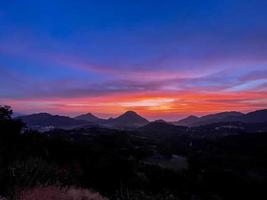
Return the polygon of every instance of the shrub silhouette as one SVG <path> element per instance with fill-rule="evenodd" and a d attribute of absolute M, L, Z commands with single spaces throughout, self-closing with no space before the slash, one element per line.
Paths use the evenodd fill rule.
<path fill-rule="evenodd" d="M 98 193 L 92 192 L 86 189 L 77 188 L 73 187 L 67 188 L 63 188 L 56 186 L 38 186 L 40 187 L 36 187 L 26 190 L 22 191 L 18 193 L 16 199 L 19 200 L 70 200 L 107 200 L 109 199 L 103 197 Z"/>
<path fill-rule="evenodd" d="M 40 158 L 36 158 L 32 157 L 25 160 L 19 160 L 15 161 L 11 166 L 10 164 L 10 169 L 12 169 L 13 183 L 18 186 L 23 187 L 30 187 L 41 184 L 49 185 L 50 184 L 54 184 L 58 182 L 60 178 L 58 175 L 59 168 L 54 164 L 50 163 Z"/>

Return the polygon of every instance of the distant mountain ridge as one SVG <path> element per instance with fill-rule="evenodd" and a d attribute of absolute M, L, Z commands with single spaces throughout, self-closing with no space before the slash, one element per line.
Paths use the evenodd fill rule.
<path fill-rule="evenodd" d="M 151 123 L 146 119 L 140 115 L 133 111 L 128 111 L 119 116 L 115 118 L 103 119 L 97 117 L 91 113 L 83 114 L 73 118 L 64 116 L 56 115 L 52 115 L 48 113 L 40 113 L 28 115 L 17 117 L 17 119 L 20 119 L 26 123 L 28 127 L 42 127 L 51 126 L 57 128 L 74 128 L 86 126 L 95 126 L 95 125 L 108 128 L 121 129 L 133 129 L 143 127 L 152 123 L 160 124 L 159 128 L 166 127 L 168 125 L 168 129 L 173 129 L 169 125 L 184 126 L 191 127 L 200 126 L 218 123 L 231 122 L 256 123 L 267 123 L 267 109 L 259 110 L 245 114 L 238 112 L 233 111 L 231 112 L 224 112 L 207 115 L 200 117 L 194 116 L 192 115 L 176 122 L 168 123 L 162 120 L 157 120 Z"/>
<path fill-rule="evenodd" d="M 75 118 L 73 119 L 86 121 L 96 123 L 104 122 L 106 120 L 98 117 L 97 117 L 91 113 L 86 113 L 88 114 L 84 114 L 74 117 Z"/>
<path fill-rule="evenodd" d="M 183 126 L 187 126 L 191 124 L 196 123 L 199 119 L 199 117 L 192 115 L 191 115 L 187 117 L 178 121 L 179 122 L 175 122 L 172 124 Z"/>
<path fill-rule="evenodd" d="M 149 121 L 135 112 L 133 111 L 126 111 L 126 112 L 119 116 L 115 118 L 103 119 L 97 117 L 90 113 L 85 114 L 75 117 L 75 119 L 84 120 L 90 122 L 92 122 L 104 127 L 115 128 L 123 129 L 126 128 L 137 128 L 145 125 L 149 123 Z"/>
<path fill-rule="evenodd" d="M 76 120 L 72 118 L 64 116 L 56 115 L 52 115 L 48 113 L 35 113 L 37 114 L 33 114 L 24 116 L 21 116 L 16 118 L 21 120 L 30 128 L 46 127 L 51 126 L 55 128 L 73 128 L 88 124 L 88 122 L 81 120 Z"/>
<path fill-rule="evenodd" d="M 30 128 L 35 128 L 46 127 L 51 126 L 57 128 L 75 128 L 85 126 L 90 126 L 94 125 L 111 128 L 122 129 L 137 128 L 145 125 L 149 123 L 149 121 L 136 113 L 136 112 L 132 111 L 128 111 L 121 115 L 116 118 L 102 119 L 97 117 L 90 113 L 80 115 L 76 117 L 72 118 L 64 116 L 56 115 L 52 115 L 48 113 L 40 113 L 28 115 L 18 117 L 16 118 L 23 121 Z"/>
<path fill-rule="evenodd" d="M 243 116 L 242 121 L 248 123 L 260 123 L 267 122 L 267 109 L 263 109 L 265 110 L 258 110 L 248 113 L 247 114 Z"/>
<path fill-rule="evenodd" d="M 189 126 L 189 127 L 194 126 L 206 125 L 215 123 L 226 122 L 236 122 L 255 123 L 260 123 L 267 122 L 267 109 L 263 109 L 265 110 L 259 110 L 245 114 L 240 112 L 233 111 L 229 112 L 224 112 L 206 115 L 201 117 L 191 116 L 188 117 L 173 123 L 174 124 L 176 125 Z"/>

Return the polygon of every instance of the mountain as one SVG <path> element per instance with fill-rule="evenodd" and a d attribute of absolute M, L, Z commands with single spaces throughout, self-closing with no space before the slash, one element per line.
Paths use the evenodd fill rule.
<path fill-rule="evenodd" d="M 199 118 L 199 121 L 198 121 L 194 124 L 199 125 L 204 125 L 213 123 L 224 122 L 240 121 L 240 120 L 244 114 L 240 112 L 232 111 L 230 112 L 224 112 L 213 114 L 207 115 Z"/>
<path fill-rule="evenodd" d="M 224 112 L 213 114 L 206 115 L 198 118 L 199 117 L 194 116 L 190 116 L 186 118 L 174 123 L 174 124 L 178 125 L 191 126 L 197 126 L 204 125 L 221 122 L 225 122 L 240 121 L 240 120 L 244 114 L 240 112 L 232 111 L 230 112 Z"/>
<path fill-rule="evenodd" d="M 146 128 L 155 132 L 163 132 L 174 131 L 178 130 L 176 126 L 186 126 L 191 127 L 202 126 L 211 124 L 229 122 L 258 123 L 267 123 L 267 109 L 263 110 L 259 110 L 245 114 L 238 112 L 233 111 L 231 112 L 224 112 L 202 116 L 203 117 L 190 116 L 177 122 L 171 124 L 166 122 L 162 120 L 158 120 L 154 122 L 149 123 L 149 121 L 133 111 L 128 111 L 116 118 L 102 119 L 95 116 L 90 113 L 85 114 L 72 118 L 64 116 L 53 115 L 46 113 L 41 113 L 16 117 L 16 119 L 20 119 L 26 123 L 28 127 L 38 129 L 46 127 L 55 128 L 62 128 L 66 129 L 77 128 L 87 126 L 97 125 L 101 127 L 111 128 L 118 129 L 130 129 L 143 127 L 143 131 Z"/>
<path fill-rule="evenodd" d="M 192 115 L 189 116 L 181 120 L 178 120 L 180 121 L 174 123 L 175 125 L 186 126 L 190 126 L 190 125 L 195 123 L 198 122 L 199 118 L 199 117 Z"/>
<path fill-rule="evenodd" d="M 186 131 L 187 127 L 179 126 L 174 125 L 160 120 L 156 120 L 156 121 L 148 123 L 148 124 L 142 127 L 138 128 L 138 131 L 143 132 L 149 134 L 156 134 L 154 135 L 161 134 L 163 136 L 167 134 L 171 134 L 184 133 Z"/>
<path fill-rule="evenodd" d="M 259 110 L 245 114 L 238 112 L 233 111 L 229 112 L 224 112 L 213 114 L 208 115 L 200 117 L 190 116 L 177 122 L 175 122 L 172 124 L 179 125 L 187 126 L 191 127 L 205 125 L 216 123 L 225 122 L 235 122 L 254 123 L 260 123 L 267 122 L 267 109 L 263 109 L 265 110 Z"/>
<path fill-rule="evenodd" d="M 52 115 L 48 113 L 41 113 L 28 115 L 16 117 L 26 123 L 28 127 L 40 130 L 44 128 L 44 127 L 59 128 L 69 129 L 82 127 L 96 125 L 109 128 L 123 129 L 136 128 L 143 126 L 150 122 L 144 118 L 136 113 L 132 111 L 128 111 L 116 118 L 102 119 L 95 116 L 90 113 L 80 115 L 74 118 L 66 117 L 67 116 Z"/>
<path fill-rule="evenodd" d="M 137 112 L 132 111 L 128 111 L 116 118 L 112 118 L 107 121 L 107 125 L 111 127 L 118 128 L 137 128 L 145 125 L 149 123 L 149 121 L 136 113 Z"/>
<path fill-rule="evenodd" d="M 160 121 L 155 121 L 137 129 L 134 133 L 136 136 L 141 138 L 150 140 L 156 143 L 161 146 L 162 149 L 170 148 L 168 147 L 172 146 L 171 148 L 178 148 L 186 144 L 189 144 L 188 137 L 189 139 L 189 135 L 187 131 L 189 129 L 186 127 L 180 126 L 176 126 L 172 124 L 166 122 Z"/>
<path fill-rule="evenodd" d="M 156 122 L 159 123 L 164 123 L 162 124 L 166 123 L 164 124 L 170 124 L 168 122 L 162 119 L 157 119 L 159 120 L 156 120 L 150 123 Z"/>
<path fill-rule="evenodd" d="M 267 109 L 263 109 L 265 110 L 259 110 L 252 112 L 248 113 L 242 117 L 242 122 L 251 123 L 258 123 L 267 122 Z"/>
<path fill-rule="evenodd" d="M 34 114 L 17 117 L 17 119 L 19 119 L 23 121 L 29 128 L 34 128 L 39 129 L 44 127 L 63 128 L 73 128 L 88 124 L 88 122 L 80 120 L 77 120 L 69 117 L 56 115 L 52 115 L 48 113 L 36 113 L 38 114 Z"/>
<path fill-rule="evenodd" d="M 105 121 L 105 119 L 103 119 L 99 118 L 94 115 L 90 113 L 86 113 L 88 114 L 84 114 L 74 117 L 74 119 L 79 120 L 80 120 L 96 123 L 101 123 Z"/>

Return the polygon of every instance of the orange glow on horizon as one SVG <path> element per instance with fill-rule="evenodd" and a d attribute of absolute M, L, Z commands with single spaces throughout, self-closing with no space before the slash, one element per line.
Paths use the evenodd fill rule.
<path fill-rule="evenodd" d="M 8 100 L 6 104 L 8 104 L 12 106 L 16 112 L 23 112 L 25 108 L 31 108 L 26 112 L 32 112 L 37 110 L 41 112 L 49 112 L 57 114 L 76 115 L 82 113 L 90 112 L 102 117 L 114 117 L 128 110 L 133 110 L 150 119 L 155 119 L 159 118 L 168 119 L 176 119 L 193 114 L 202 115 L 208 113 L 227 111 L 232 111 L 232 110 L 245 112 L 260 109 L 267 107 L 267 92 L 255 92 L 233 93 L 225 93 L 221 94 L 213 93 L 167 92 L 157 92 L 148 94 L 147 93 L 129 94 L 120 94 L 106 95 L 95 97 L 71 98 L 50 98 L 41 100 L 37 99 Z"/>

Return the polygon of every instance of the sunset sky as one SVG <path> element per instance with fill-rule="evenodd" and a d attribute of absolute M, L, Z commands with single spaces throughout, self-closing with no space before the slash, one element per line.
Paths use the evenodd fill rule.
<path fill-rule="evenodd" d="M 127 110 L 134 110 L 151 120 L 159 118 L 174 120 L 190 114 L 202 115 L 208 113 L 236 110 L 246 112 L 259 109 L 267 108 L 267 0 L 121 0 L 0 0 L 0 104 L 11 105 L 17 113 L 47 112 L 72 116 L 83 113 L 90 112 L 102 117 L 116 116 Z"/>

